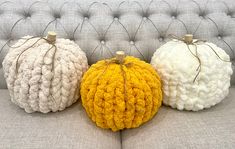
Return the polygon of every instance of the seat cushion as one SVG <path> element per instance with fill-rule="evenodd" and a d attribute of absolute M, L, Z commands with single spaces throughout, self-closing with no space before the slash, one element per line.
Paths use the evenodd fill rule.
<path fill-rule="evenodd" d="M 39 113 L 28 114 L 18 107 L 11 102 L 8 90 L 0 90 L 0 148 L 55 148 L 70 148 L 101 149 L 120 149 L 121 147 L 120 132 L 114 133 L 108 130 L 104 130 L 97 127 L 87 116 L 84 110 L 79 102 L 75 104 L 71 107 L 61 112 L 45 114 Z"/>
<path fill-rule="evenodd" d="M 230 95 L 219 104 L 209 109 L 200 112 L 196 112 L 178 111 L 165 106 L 161 107 L 158 114 L 149 122 L 145 124 L 141 127 L 137 129 L 126 130 L 122 132 L 122 143 L 124 149 L 164 149 L 168 148 L 170 149 L 177 148 L 184 149 L 188 148 L 193 149 L 210 149 L 208 148 L 219 149 L 223 148 L 230 149 L 235 149 L 235 87 L 230 88 Z"/>

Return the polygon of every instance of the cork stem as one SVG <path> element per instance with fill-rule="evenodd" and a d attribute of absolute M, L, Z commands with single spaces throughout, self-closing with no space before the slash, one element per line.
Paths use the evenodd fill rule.
<path fill-rule="evenodd" d="M 184 37 L 184 39 L 185 43 L 190 44 L 193 42 L 193 35 L 191 34 L 186 34 Z"/>
<path fill-rule="evenodd" d="M 120 65 L 121 64 L 124 63 L 125 53 L 124 51 L 117 51 L 116 54 L 116 59 Z"/>
<path fill-rule="evenodd" d="M 56 39 L 56 33 L 52 31 L 49 31 L 47 35 L 47 38 L 48 42 L 52 44 L 53 43 L 55 43 Z"/>

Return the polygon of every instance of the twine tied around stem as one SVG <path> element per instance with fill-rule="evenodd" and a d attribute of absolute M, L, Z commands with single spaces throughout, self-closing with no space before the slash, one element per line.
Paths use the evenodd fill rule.
<path fill-rule="evenodd" d="M 183 37 L 181 37 L 171 34 L 169 34 L 169 37 L 172 39 L 176 39 L 176 40 L 184 42 L 187 46 L 187 48 L 194 57 L 198 60 L 199 64 L 196 70 L 197 72 L 197 73 L 194 78 L 193 81 L 194 84 L 201 71 L 201 64 L 202 66 L 201 60 L 198 54 L 198 50 L 197 45 L 202 44 L 207 45 L 215 54 L 221 61 L 227 62 L 231 62 L 230 60 L 226 60 L 222 59 L 219 55 L 214 49 L 212 46 L 206 43 L 207 42 L 206 40 L 198 39 L 193 39 L 193 35 L 191 34 L 187 34 Z M 190 48 L 189 45 L 193 45 L 195 46 L 195 50 L 196 54 L 193 53 Z"/>
<path fill-rule="evenodd" d="M 37 40 L 31 45 L 25 49 L 17 56 L 16 61 L 16 73 L 18 73 L 18 62 L 23 53 L 25 52 L 37 44 L 39 41 L 44 40 L 48 42 L 48 43 L 52 45 L 44 55 L 43 58 L 43 62 L 44 60 L 44 59 L 50 50 L 54 48 L 55 50 L 55 52 L 53 54 L 53 58 L 54 60 L 57 49 L 57 46 L 55 45 L 56 39 L 56 33 L 51 31 L 49 31 L 47 37 L 45 38 L 46 37 L 41 37 Z M 39 37 L 31 37 L 27 39 L 20 45 L 18 46 L 13 47 L 15 46 L 10 46 L 8 47 L 15 49 L 13 48 L 18 48 L 22 46 L 28 42 L 28 41 Z M 54 61 L 52 61 L 52 72 L 54 69 Z"/>

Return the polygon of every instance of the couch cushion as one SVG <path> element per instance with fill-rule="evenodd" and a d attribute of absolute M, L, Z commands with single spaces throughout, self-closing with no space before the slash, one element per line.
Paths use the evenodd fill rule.
<path fill-rule="evenodd" d="M 92 148 L 101 149 L 121 149 L 120 137 L 120 133 L 114 133 L 108 130 L 104 130 L 97 127 L 87 116 L 85 112 L 80 103 L 77 103 L 71 107 L 61 112 L 45 114 L 38 113 L 28 114 L 18 107 L 11 102 L 9 97 L 8 90 L 0 90 L 0 144 L 0 148 L 55 148 L 77 148 L 94 149 Z"/>
<path fill-rule="evenodd" d="M 198 112 L 177 111 L 168 107 L 162 107 L 157 115 L 148 123 L 137 129 L 127 130 L 122 132 L 122 143 L 124 149 L 154 149 L 179 148 L 183 149 L 186 148 L 195 149 L 208 148 L 219 149 L 223 148 L 230 149 L 235 149 L 235 87 L 230 89 L 230 95 L 219 104 L 209 109 Z"/>

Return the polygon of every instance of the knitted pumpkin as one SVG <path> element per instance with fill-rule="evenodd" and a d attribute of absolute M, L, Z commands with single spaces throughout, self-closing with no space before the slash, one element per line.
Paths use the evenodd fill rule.
<path fill-rule="evenodd" d="M 82 76 L 88 67 L 86 55 L 74 42 L 67 39 L 56 39 L 56 34 L 53 32 L 49 32 L 47 38 L 43 38 L 26 36 L 21 39 L 12 47 L 10 49 L 3 62 L 4 74 L 10 94 L 12 102 L 23 108 L 26 112 L 31 113 L 37 111 L 45 113 L 52 111 L 54 112 L 62 110 L 76 102 L 79 97 L 79 84 Z"/>
<path fill-rule="evenodd" d="M 225 51 L 213 44 L 202 40 L 193 39 L 193 36 L 189 34 L 182 38 L 178 38 L 168 42 L 156 50 L 152 58 L 151 63 L 152 65 L 160 75 L 163 82 L 163 90 L 164 94 L 163 103 L 177 109 L 182 110 L 189 110 L 196 111 L 216 105 L 218 103 L 228 95 L 230 83 L 230 78 L 232 74 L 232 70 L 229 55 L 225 53 Z"/>
<path fill-rule="evenodd" d="M 106 60 L 102 60 L 92 65 L 88 71 L 84 75 L 81 85 L 81 93 L 82 103 L 88 115 L 99 127 L 106 128 L 110 128 L 114 131 L 120 130 L 126 128 L 132 128 L 139 127 L 142 123 L 146 122 L 152 118 L 158 110 L 161 104 L 162 100 L 162 95 L 160 78 L 151 65 L 139 60 L 139 59 L 129 56 L 125 57 L 122 51 L 117 51 L 117 57 L 112 59 Z"/>

